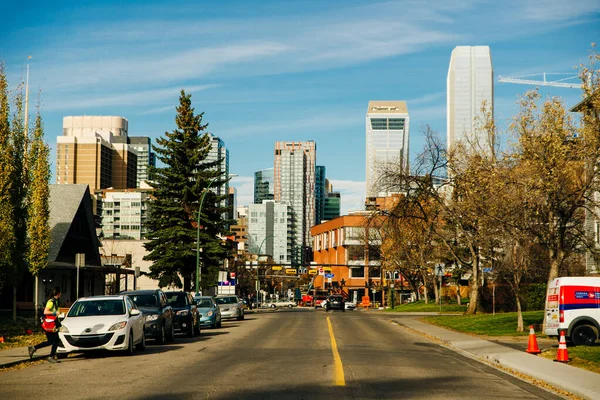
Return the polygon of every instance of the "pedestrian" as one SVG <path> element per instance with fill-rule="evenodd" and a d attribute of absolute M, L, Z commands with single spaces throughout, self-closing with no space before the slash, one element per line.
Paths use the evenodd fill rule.
<path fill-rule="evenodd" d="M 252 310 L 253 308 L 252 300 L 252 296 L 250 293 L 247 295 L 247 299 L 249 304 L 249 309 Z"/>
<path fill-rule="evenodd" d="M 33 356 L 36 350 L 49 346 L 52 346 L 50 355 L 47 360 L 52 363 L 60 362 L 56 359 L 56 354 L 59 342 L 58 328 L 54 331 L 45 331 L 47 339 L 46 342 L 40 343 L 34 346 L 28 346 L 29 357 L 33 360 Z M 43 312 L 44 316 L 53 316 L 57 318 L 56 327 L 59 327 L 58 321 L 59 307 L 58 300 L 61 295 L 61 289 L 57 286 L 52 290 Z"/>

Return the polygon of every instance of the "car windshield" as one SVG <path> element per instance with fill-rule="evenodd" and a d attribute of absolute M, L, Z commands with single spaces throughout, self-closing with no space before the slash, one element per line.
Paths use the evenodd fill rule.
<path fill-rule="evenodd" d="M 220 298 L 216 298 L 217 303 L 220 304 L 236 304 L 238 301 L 236 297 L 222 297 Z"/>
<path fill-rule="evenodd" d="M 213 307 L 213 303 L 212 303 L 211 299 L 198 299 L 197 302 L 197 306 L 200 307 L 205 308 L 209 308 Z"/>
<path fill-rule="evenodd" d="M 158 303 L 155 295 L 151 294 L 143 294 L 139 295 L 130 295 L 130 297 L 138 307 L 158 307 Z"/>
<path fill-rule="evenodd" d="M 167 298 L 170 305 L 174 307 L 184 307 L 187 305 L 186 298 L 186 294 L 184 293 L 166 293 Z"/>
<path fill-rule="evenodd" d="M 78 301 L 72 306 L 68 313 L 68 317 L 100 316 L 107 315 L 120 315 L 125 314 L 125 308 L 124 301 L 120 299 L 112 299 L 110 300 L 96 300 Z"/>

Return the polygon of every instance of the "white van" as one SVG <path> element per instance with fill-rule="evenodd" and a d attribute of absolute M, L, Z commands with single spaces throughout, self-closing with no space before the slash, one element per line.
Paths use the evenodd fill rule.
<path fill-rule="evenodd" d="M 571 341 L 575 345 L 591 345 L 597 340 L 600 330 L 600 277 L 563 277 L 555 279 L 549 284 L 546 301 L 546 325 L 545 334 L 551 337 L 558 337 L 561 330 L 565 330 L 566 339 Z"/>

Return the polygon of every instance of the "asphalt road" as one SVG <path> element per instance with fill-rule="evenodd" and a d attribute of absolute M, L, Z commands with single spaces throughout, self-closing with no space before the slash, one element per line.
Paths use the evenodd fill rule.
<path fill-rule="evenodd" d="M 27 399 L 44 397 L 62 399 L 345 399 L 483 399 L 555 399 L 560 398 L 537 387 L 458 354 L 403 328 L 362 312 L 327 312 L 320 310 L 293 309 L 247 315 L 245 321 L 224 322 L 222 329 L 204 330 L 199 338 L 178 337 L 174 343 L 161 346 L 148 343 L 147 350 L 130 357 L 102 353 L 93 355 L 70 357 L 59 364 L 42 364 L 0 374 L 0 398 L 5 399 Z"/>

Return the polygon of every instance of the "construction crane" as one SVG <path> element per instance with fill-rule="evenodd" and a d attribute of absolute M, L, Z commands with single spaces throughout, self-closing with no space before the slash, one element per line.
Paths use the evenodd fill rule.
<path fill-rule="evenodd" d="M 564 81 L 576 78 L 579 78 L 579 75 L 568 74 L 564 73 L 540 73 L 534 74 L 521 76 L 517 77 L 506 77 L 498 76 L 498 82 L 524 84 L 544 86 L 548 86 L 570 88 L 581 88 L 581 83 L 569 83 Z M 570 75 L 564 78 L 552 81 L 548 81 L 546 78 L 547 75 Z M 524 78 L 528 78 L 538 76 L 543 75 L 543 80 L 523 79 Z"/>

